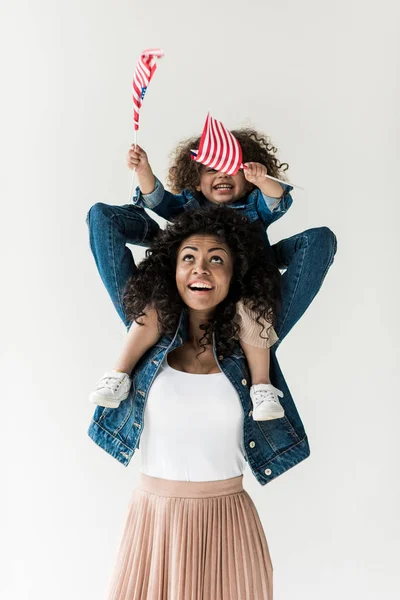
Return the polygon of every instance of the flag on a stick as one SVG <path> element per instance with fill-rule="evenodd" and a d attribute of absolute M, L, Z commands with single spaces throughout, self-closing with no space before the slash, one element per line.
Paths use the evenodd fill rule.
<path fill-rule="evenodd" d="M 143 51 L 140 57 L 135 70 L 132 86 L 132 92 L 134 107 L 134 128 L 136 132 L 139 128 L 139 111 L 142 105 L 147 88 L 157 67 L 156 59 L 164 56 L 163 51 L 159 48 L 152 48 Z"/>
<path fill-rule="evenodd" d="M 202 164 L 229 175 L 236 175 L 239 170 L 247 168 L 242 162 L 242 149 L 238 140 L 234 137 L 230 131 L 225 128 L 223 124 L 212 117 L 208 113 L 201 137 L 198 150 L 191 150 L 192 159 Z M 267 174 L 266 177 L 270 179 L 286 185 L 303 189 L 295 184 L 291 184 Z"/>
<path fill-rule="evenodd" d="M 151 48 L 143 51 L 136 66 L 132 84 L 132 95 L 134 106 L 134 143 L 136 148 L 137 140 L 137 132 L 139 128 L 139 111 L 143 103 L 143 100 L 149 84 L 157 67 L 156 59 L 164 56 L 163 51 L 159 48 Z M 129 196 L 129 202 L 132 200 L 136 169 L 135 167 L 132 171 L 132 175 Z"/>
<path fill-rule="evenodd" d="M 223 124 L 212 117 L 208 114 L 203 130 L 200 141 L 199 148 L 196 155 L 192 152 L 192 157 L 195 161 L 203 164 L 221 172 L 234 176 L 242 165 L 242 149 L 237 139 L 225 128 Z"/>

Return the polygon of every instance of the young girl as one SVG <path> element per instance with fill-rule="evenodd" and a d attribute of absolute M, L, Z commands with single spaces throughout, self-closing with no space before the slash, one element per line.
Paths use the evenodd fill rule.
<path fill-rule="evenodd" d="M 232 132 L 241 144 L 245 168 L 232 177 L 204 166 L 192 160 L 190 150 L 198 147 L 200 138 L 188 140 L 179 145 L 174 154 L 174 160 L 169 172 L 168 182 L 173 192 L 167 192 L 153 173 L 145 151 L 138 146 L 132 146 L 128 153 L 127 164 L 130 169 L 136 168 L 139 185 L 134 202 L 138 207 L 149 208 L 167 220 L 183 211 L 207 205 L 224 204 L 243 213 L 252 223 L 259 224 L 267 249 L 269 244 L 265 229 L 285 213 L 292 203 L 290 193 L 292 186 L 281 184 L 265 177 L 267 173 L 282 180 L 282 172 L 288 165 L 281 165 L 274 155 L 276 150 L 266 139 L 253 130 L 246 129 Z M 234 320 L 238 327 L 238 337 L 249 366 L 251 381 L 250 395 L 253 403 L 253 419 L 261 421 L 284 417 L 284 411 L 279 401 L 283 394 L 269 382 L 269 358 L 270 348 L 278 339 L 272 324 L 274 316 L 273 306 L 269 307 L 270 322 L 261 319 L 257 320 L 249 302 L 239 301 L 236 306 L 237 310 Z M 130 374 L 143 354 L 157 342 L 160 336 L 156 309 L 149 304 L 143 316 L 132 324 L 120 357 L 112 370 L 104 375 L 90 396 L 91 402 L 104 407 L 116 407 L 127 398 L 131 385 Z M 210 262 L 202 265 L 201 272 L 194 272 L 190 287 L 192 294 L 205 295 L 212 284 L 209 279 L 212 261 L 218 260 L 217 256 L 210 256 Z M 190 248 L 186 260 L 191 261 L 191 253 L 196 252 L 196 248 Z"/>

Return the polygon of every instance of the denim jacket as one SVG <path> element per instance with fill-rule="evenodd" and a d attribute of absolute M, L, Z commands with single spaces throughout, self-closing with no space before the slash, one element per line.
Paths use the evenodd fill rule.
<path fill-rule="evenodd" d="M 214 339 L 214 354 L 218 365 L 236 390 L 243 412 L 243 441 L 246 459 L 254 476 L 261 485 L 266 484 L 309 456 L 309 444 L 300 418 L 278 363 L 272 346 L 271 353 L 270 376 L 272 384 L 284 392 L 284 397 L 282 401 L 285 411 L 284 418 L 268 421 L 254 421 L 252 417 L 252 405 L 249 392 L 249 376 L 246 359 L 239 345 L 230 356 L 217 355 Z M 184 344 L 187 333 L 187 313 L 183 310 L 174 338 L 164 336 L 143 356 L 132 373 L 132 385 L 129 396 L 116 408 L 96 407 L 88 432 L 93 441 L 126 467 L 139 446 L 141 434 L 145 425 L 144 416 L 146 403 L 150 388 L 164 358 L 168 353 Z M 168 429 L 168 421 L 164 424 Z M 208 418 L 213 418 L 212 412 Z M 171 413 L 170 418 L 175 418 Z"/>
<path fill-rule="evenodd" d="M 265 485 L 309 456 L 309 445 L 304 428 L 278 363 L 273 345 L 271 349 L 270 376 L 272 384 L 285 393 L 282 402 L 285 412 L 284 418 L 268 421 L 254 421 L 252 417 L 252 404 L 249 391 L 250 378 L 245 357 L 239 343 L 233 353 L 228 356 L 218 355 L 214 338 L 213 343 L 215 360 L 236 391 L 243 410 L 243 443 L 246 459 L 253 474 L 261 485 Z M 116 408 L 97 407 L 87 433 L 95 443 L 126 467 L 140 444 L 141 434 L 145 425 L 144 416 L 146 403 L 150 388 L 163 360 L 167 354 L 185 343 L 188 323 L 187 312 L 183 310 L 174 337 L 163 336 L 139 361 L 132 374 L 132 386 L 128 397 Z M 259 221 L 266 239 L 266 228 L 285 213 L 292 203 L 290 194 L 291 186 L 285 185 L 282 199 L 269 198 L 256 189 L 245 197 L 229 206 L 242 211 L 252 221 Z M 156 188 L 151 194 L 143 196 L 138 188 L 135 203 L 142 207 L 149 208 L 168 220 L 183 211 L 203 206 L 208 201 L 196 198 L 186 190 L 178 196 L 166 191 L 160 182 L 156 179 Z M 121 272 L 116 278 L 115 269 L 119 268 L 119 264 L 106 262 L 102 267 L 103 281 L 118 281 L 121 288 L 113 301 L 125 324 L 129 327 L 121 301 L 125 282 Z"/>
<path fill-rule="evenodd" d="M 293 187 L 288 184 L 281 184 L 284 193 L 280 199 L 270 197 L 264 194 L 257 188 L 239 200 L 229 204 L 229 207 L 241 211 L 252 222 L 260 223 L 260 230 L 266 246 L 270 246 L 266 233 L 268 226 L 282 217 L 292 205 L 293 200 L 290 194 Z M 161 182 L 156 178 L 155 190 L 149 194 L 142 194 L 140 188 L 136 187 L 136 194 L 132 201 L 138 206 L 150 209 L 168 221 L 183 211 L 186 211 L 213 204 L 203 196 L 196 197 L 189 190 L 185 190 L 180 194 L 173 194 L 165 189 Z"/>

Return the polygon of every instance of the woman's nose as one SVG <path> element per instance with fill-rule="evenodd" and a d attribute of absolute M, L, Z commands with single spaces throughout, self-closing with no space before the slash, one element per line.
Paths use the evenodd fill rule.
<path fill-rule="evenodd" d="M 205 260 L 203 261 L 198 261 L 193 267 L 193 272 L 194 274 L 205 273 L 209 274 L 209 271 L 208 266 L 206 261 Z"/>

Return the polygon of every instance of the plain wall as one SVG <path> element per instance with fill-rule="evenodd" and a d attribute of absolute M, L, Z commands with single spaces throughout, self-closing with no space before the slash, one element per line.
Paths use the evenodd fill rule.
<path fill-rule="evenodd" d="M 99 279 L 89 248 L 84 216 L 93 203 L 127 204 L 130 178 L 124 157 L 133 139 L 131 81 L 138 56 L 145 47 L 160 46 L 166 51 L 147 93 L 141 113 L 139 143 L 147 149 L 154 172 L 165 179 L 169 153 L 180 139 L 200 132 L 208 109 L 230 129 L 250 124 L 267 133 L 278 148 L 280 159 L 289 163 L 288 178 L 306 189 L 293 191 L 294 203 L 288 214 L 269 230 L 272 242 L 311 227 L 328 225 L 338 237 L 337 257 L 316 300 L 279 349 L 279 359 L 310 439 L 311 457 L 263 488 L 247 470 L 244 483 L 260 514 L 272 555 L 276 600 L 394 599 L 399 597 L 398 441 L 399 403 L 398 243 L 399 85 L 399 6 L 397 1 L 313 0 L 187 2 L 183 0 L 143 2 L 92 0 L 1 2 L 1 130 L 2 383 L 2 459 L 0 596 L 6 600 L 97 600 L 105 595 L 130 498 L 139 476 L 140 450 L 126 469 L 97 447 L 86 435 L 93 410 L 87 396 L 105 370 L 112 366 L 126 334 Z"/>

